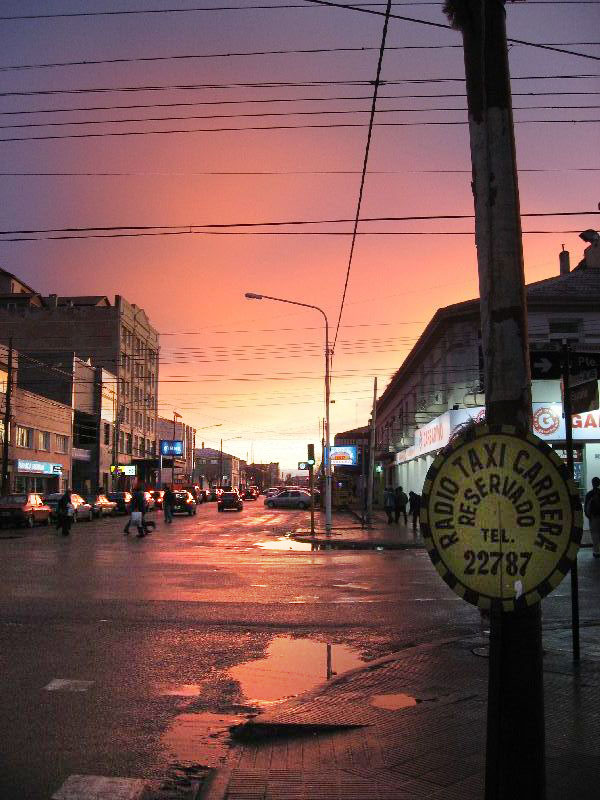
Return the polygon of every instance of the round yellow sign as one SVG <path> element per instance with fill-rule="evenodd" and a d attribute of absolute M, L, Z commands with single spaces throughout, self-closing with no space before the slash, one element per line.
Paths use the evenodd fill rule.
<path fill-rule="evenodd" d="M 467 601 L 482 608 L 489 608 L 498 603 L 505 612 L 535 603 L 554 589 L 567 573 L 576 557 L 582 532 L 582 514 L 578 491 L 564 464 L 549 446 L 530 433 L 518 434 L 513 427 L 481 424 L 460 436 L 439 454 L 428 471 L 423 490 L 421 513 L 421 530 L 432 561 L 442 577 L 455 592 Z"/>

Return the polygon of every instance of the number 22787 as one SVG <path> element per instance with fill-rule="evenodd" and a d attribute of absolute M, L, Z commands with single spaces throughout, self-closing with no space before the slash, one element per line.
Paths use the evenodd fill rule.
<path fill-rule="evenodd" d="M 481 550 L 477 552 L 470 550 L 465 550 L 464 555 L 466 563 L 464 574 L 469 575 L 496 575 L 500 572 L 505 572 L 508 576 L 525 575 L 532 555 L 532 551 L 522 552 L 509 551 L 505 552 Z"/>

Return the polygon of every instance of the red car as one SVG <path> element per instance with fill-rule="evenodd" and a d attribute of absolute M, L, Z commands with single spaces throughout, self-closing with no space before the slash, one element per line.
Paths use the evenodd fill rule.
<path fill-rule="evenodd" d="M 44 524 L 49 525 L 52 511 L 49 505 L 45 504 L 42 499 L 38 494 L 27 494 L 13 494 L 0 496 L 0 524 L 17 524 L 32 527 L 36 524 Z"/>

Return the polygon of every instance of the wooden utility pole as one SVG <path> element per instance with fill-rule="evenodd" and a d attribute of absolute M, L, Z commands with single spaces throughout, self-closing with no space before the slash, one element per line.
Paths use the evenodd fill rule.
<path fill-rule="evenodd" d="M 448 0 L 445 9 L 454 27 L 460 29 L 463 36 L 475 217 L 475 227 L 481 303 L 481 332 L 483 352 L 486 405 L 486 421 L 490 424 L 508 424 L 531 430 L 531 392 L 528 351 L 527 318 L 515 149 L 504 6 L 500 0 Z M 495 612 L 491 614 L 485 800 L 543 800 L 545 796 L 545 759 L 541 619 L 540 603 L 526 609 L 512 612 Z"/>
<path fill-rule="evenodd" d="M 3 496 L 10 493 L 8 464 L 9 460 L 10 425 L 11 413 L 11 404 L 13 373 L 13 340 L 10 336 L 8 347 L 7 372 L 7 382 L 5 394 L 4 430 L 3 435 L 2 464 L 2 472 L 1 489 Z"/>
<path fill-rule="evenodd" d="M 377 391 L 377 379 L 375 376 L 374 381 L 374 386 L 373 403 L 370 428 L 369 451 L 369 465 L 367 479 L 367 498 L 366 519 L 368 525 L 372 522 L 373 502 L 374 474 L 375 453 L 376 433 L 376 413 Z"/>

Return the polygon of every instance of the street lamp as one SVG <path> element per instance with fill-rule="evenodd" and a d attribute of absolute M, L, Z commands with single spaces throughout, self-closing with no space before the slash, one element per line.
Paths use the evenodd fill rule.
<path fill-rule="evenodd" d="M 309 308 L 317 311 L 323 315 L 325 322 L 325 400 L 326 422 L 325 445 L 325 522 L 326 532 L 330 534 L 332 527 L 332 479 L 330 455 L 330 362 L 328 319 L 324 311 L 318 306 L 261 294 L 247 292 L 244 296 L 248 299 L 261 300 L 265 299 Z"/>

